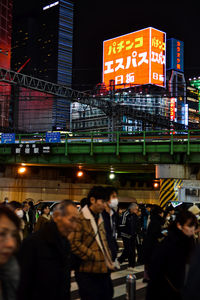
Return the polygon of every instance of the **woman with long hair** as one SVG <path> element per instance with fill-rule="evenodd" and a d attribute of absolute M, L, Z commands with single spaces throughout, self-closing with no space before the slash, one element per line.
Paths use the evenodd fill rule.
<path fill-rule="evenodd" d="M 45 224 L 51 220 L 50 211 L 50 209 L 48 205 L 46 204 L 44 204 L 41 209 L 41 213 L 39 217 L 35 226 L 34 231 L 35 232 L 41 229 L 44 225 Z"/>
<path fill-rule="evenodd" d="M 19 238 L 20 220 L 16 214 L 9 208 L 2 205 L 0 205 L 0 299 L 9 299 L 16 300 L 16 294 L 19 282 L 20 272 L 18 264 L 15 255 L 18 245 Z"/>

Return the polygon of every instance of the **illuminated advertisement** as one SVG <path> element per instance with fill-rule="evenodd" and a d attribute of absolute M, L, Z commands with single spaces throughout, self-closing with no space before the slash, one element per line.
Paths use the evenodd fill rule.
<path fill-rule="evenodd" d="M 184 104 L 184 125 L 188 126 L 189 112 L 188 104 Z"/>
<path fill-rule="evenodd" d="M 109 84 L 110 80 L 114 80 L 117 88 L 126 88 L 131 86 L 147 84 L 154 84 L 165 88 L 166 58 L 165 52 L 166 38 L 166 34 L 163 32 L 151 27 L 145 29 L 104 41 L 103 46 L 103 81 L 107 87 Z"/>
<path fill-rule="evenodd" d="M 170 101 L 170 120 L 173 121 L 175 120 L 175 112 L 176 102 L 176 98 L 171 98 Z"/>
<path fill-rule="evenodd" d="M 183 42 L 173 38 L 172 38 L 168 40 L 167 41 L 167 70 L 175 70 L 180 72 L 184 72 L 184 44 Z"/>

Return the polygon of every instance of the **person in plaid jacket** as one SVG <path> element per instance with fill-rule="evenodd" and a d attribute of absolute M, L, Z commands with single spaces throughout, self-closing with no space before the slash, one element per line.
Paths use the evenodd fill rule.
<path fill-rule="evenodd" d="M 79 222 L 75 231 L 70 234 L 69 238 L 72 252 L 81 259 L 80 265 L 75 275 L 79 288 L 79 293 L 82 300 L 100 300 L 104 299 L 109 300 L 113 298 L 113 288 L 110 273 L 114 269 L 114 265 L 112 261 L 111 254 L 107 241 L 102 215 L 101 214 L 105 208 L 105 204 L 104 204 L 106 197 L 105 188 L 99 186 L 95 186 L 90 191 L 88 195 L 88 204 L 83 207 L 80 214 Z"/>

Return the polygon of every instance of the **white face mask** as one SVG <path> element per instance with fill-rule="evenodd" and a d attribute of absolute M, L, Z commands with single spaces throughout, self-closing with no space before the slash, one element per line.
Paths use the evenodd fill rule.
<path fill-rule="evenodd" d="M 112 201 L 109 203 L 109 207 L 113 209 L 117 208 L 118 206 L 118 200 L 119 199 L 115 198 L 110 200 Z"/>
<path fill-rule="evenodd" d="M 18 210 L 17 209 L 16 214 L 19 218 L 23 218 L 23 210 Z"/>

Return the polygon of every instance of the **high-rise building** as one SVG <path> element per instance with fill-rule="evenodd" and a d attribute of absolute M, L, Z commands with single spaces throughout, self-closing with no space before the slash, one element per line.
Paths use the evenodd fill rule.
<path fill-rule="evenodd" d="M 10 63 L 11 45 L 11 41 L 12 19 L 12 0 L 1 0 L 0 5 L 0 67 L 10 69 Z M 9 123 L 9 112 L 10 96 L 11 88 L 9 84 L 1 83 L 0 86 L 0 128 L 4 128 L 8 127 Z"/>
<path fill-rule="evenodd" d="M 189 121 L 193 123 L 195 123 L 199 125 L 200 117 L 200 77 L 196 78 L 190 78 L 187 87 L 187 100 L 189 112 Z"/>
<path fill-rule="evenodd" d="M 13 32 L 12 53 L 12 69 L 44 80 L 65 85 L 70 87 L 72 82 L 72 57 L 73 35 L 73 2 L 66 0 L 55 1 L 51 0 L 32 0 L 20 3 L 16 0 L 14 0 Z M 14 110 L 16 111 L 14 119 L 18 129 L 29 131 L 44 131 L 59 128 L 65 129 L 69 128 L 70 120 L 70 102 L 65 99 L 62 99 L 48 95 L 31 91 L 25 91 L 24 88 L 19 90 L 19 106 Z M 47 103 L 45 111 L 45 100 Z M 30 102 L 27 105 L 26 101 Z M 38 114 L 40 111 L 40 117 Z"/>

